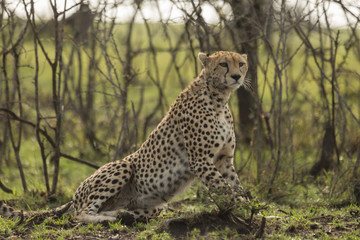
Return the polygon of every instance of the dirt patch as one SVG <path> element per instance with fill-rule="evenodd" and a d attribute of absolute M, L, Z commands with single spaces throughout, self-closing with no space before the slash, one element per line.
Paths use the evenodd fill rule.
<path fill-rule="evenodd" d="M 80 240 L 84 239 L 89 240 L 111 239 L 122 240 L 129 240 L 136 239 L 136 234 L 138 233 L 128 233 L 105 230 L 103 231 L 99 231 L 98 233 L 94 234 L 87 234 L 79 235 L 72 237 L 68 238 L 68 240 L 76 240 L 80 239 Z"/>
<path fill-rule="evenodd" d="M 264 236 L 267 237 L 272 236 L 277 233 L 283 233 L 290 238 L 299 237 L 302 239 L 315 238 L 315 239 L 322 238 L 340 238 L 344 236 L 348 236 L 356 231 L 360 228 L 360 221 L 358 217 L 351 214 L 347 214 L 345 211 L 340 214 L 336 215 L 328 214 L 323 214 L 316 216 L 308 217 L 304 217 L 304 221 L 301 221 L 289 223 L 292 216 L 282 217 L 276 220 L 268 220 Z M 356 238 L 360 237 L 360 235 L 355 235 L 352 237 Z"/>
<path fill-rule="evenodd" d="M 206 235 L 208 232 L 215 231 L 227 228 L 231 229 L 235 229 L 239 234 L 244 235 L 248 235 L 250 234 L 258 236 L 256 237 L 261 237 L 264 231 L 265 223 L 265 217 L 262 222 L 256 221 L 249 222 L 242 219 L 238 217 L 231 213 L 220 213 L 216 211 L 211 212 L 203 212 L 190 217 L 177 218 L 166 220 L 163 226 L 158 229 L 158 232 L 162 232 L 165 231 L 170 233 L 173 237 L 179 238 L 186 237 L 188 233 L 195 229 L 200 230 L 200 235 Z"/>

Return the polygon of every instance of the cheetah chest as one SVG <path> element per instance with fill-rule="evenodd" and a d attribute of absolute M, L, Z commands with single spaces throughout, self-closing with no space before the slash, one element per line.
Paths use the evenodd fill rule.
<path fill-rule="evenodd" d="M 231 118 L 231 115 L 222 112 L 219 113 L 218 122 L 218 134 L 222 141 L 227 142 L 233 140 L 234 135 L 233 126 Z"/>
<path fill-rule="evenodd" d="M 168 201 L 174 196 L 186 188 L 192 181 L 194 177 L 190 170 L 188 157 L 184 145 L 183 137 L 178 137 L 175 144 L 170 145 L 165 143 L 154 146 L 151 150 L 154 154 L 150 155 L 150 159 L 147 159 L 147 157 L 141 158 L 140 162 L 136 170 L 135 178 L 137 194 L 136 195 L 138 206 L 158 205 Z M 143 153 L 148 152 L 148 150 L 143 149 Z"/>

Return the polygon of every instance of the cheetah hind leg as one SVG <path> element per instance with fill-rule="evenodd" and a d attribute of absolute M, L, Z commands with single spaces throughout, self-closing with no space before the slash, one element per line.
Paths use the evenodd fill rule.
<path fill-rule="evenodd" d="M 157 217 L 161 212 L 163 209 L 163 207 L 158 207 L 156 208 L 145 209 L 127 210 L 121 211 L 117 216 L 117 220 L 121 220 L 121 224 L 122 223 L 126 225 L 132 225 L 137 222 L 143 222 L 147 223 L 150 220 Z"/>
<path fill-rule="evenodd" d="M 120 209 L 125 207 L 127 203 L 124 206 L 123 202 L 127 199 L 118 199 L 115 195 L 124 196 L 132 194 L 126 191 L 129 191 L 129 182 L 131 178 L 132 171 L 130 162 L 126 160 L 122 160 L 119 164 L 121 164 L 121 168 L 117 171 L 123 171 L 122 174 L 121 181 L 115 180 L 117 181 L 111 181 L 106 184 L 106 186 L 110 191 L 98 191 L 90 193 L 87 199 L 85 206 L 81 209 L 75 214 L 75 219 L 81 222 L 92 222 L 96 223 L 103 222 L 114 222 L 117 220 L 117 216 Z M 97 175 L 106 174 L 107 168 Z"/>
<path fill-rule="evenodd" d="M 107 222 L 116 222 L 121 220 L 121 223 L 128 225 L 132 225 L 137 222 L 147 222 L 152 219 L 156 217 L 160 214 L 163 209 L 161 206 L 157 208 L 146 209 L 126 210 L 121 210 L 105 211 L 95 214 L 90 214 L 83 212 L 76 216 L 76 219 L 81 222 L 92 222 L 96 223 Z"/>

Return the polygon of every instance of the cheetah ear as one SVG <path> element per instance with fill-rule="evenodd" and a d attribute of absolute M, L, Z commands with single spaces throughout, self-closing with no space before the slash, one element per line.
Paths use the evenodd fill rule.
<path fill-rule="evenodd" d="M 207 63 L 209 55 L 210 54 L 208 54 L 201 52 L 198 54 L 199 61 L 200 60 L 203 67 L 205 67 Z"/>
<path fill-rule="evenodd" d="M 241 54 L 243 58 L 245 58 L 246 61 L 247 59 L 247 54 Z"/>

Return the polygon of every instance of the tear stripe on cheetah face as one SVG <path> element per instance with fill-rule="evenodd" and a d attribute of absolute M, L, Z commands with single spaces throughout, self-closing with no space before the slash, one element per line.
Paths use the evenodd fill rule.
<path fill-rule="evenodd" d="M 146 220 L 156 217 L 161 211 L 163 204 L 168 202 L 174 196 L 183 190 L 197 177 L 214 195 L 228 192 L 229 196 L 238 195 L 246 197 L 234 168 L 233 161 L 235 146 L 235 136 L 233 126 L 233 119 L 228 106 L 228 100 L 232 92 L 243 84 L 247 69 L 246 55 L 223 51 L 208 55 L 200 52 L 199 56 L 203 69 L 199 75 L 177 98 L 168 112 L 156 128 L 136 152 L 122 159 L 104 165 L 79 185 L 71 203 L 78 221 L 89 222 L 114 221 L 123 215 L 131 215 L 136 220 Z"/>

